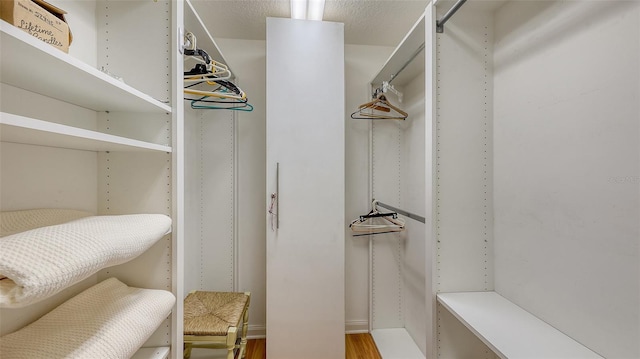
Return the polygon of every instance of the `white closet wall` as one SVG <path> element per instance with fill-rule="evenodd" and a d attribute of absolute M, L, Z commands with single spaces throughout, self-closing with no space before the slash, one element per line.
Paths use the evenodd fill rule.
<path fill-rule="evenodd" d="M 495 71 L 494 168 L 496 290 L 605 357 L 616 358 L 640 356 L 640 273 L 639 269 L 640 207 L 640 109 L 637 102 L 640 97 L 640 3 L 634 2 L 594 3 L 590 2 L 508 4 L 495 14 Z M 516 24 L 526 19 L 526 26 Z"/>

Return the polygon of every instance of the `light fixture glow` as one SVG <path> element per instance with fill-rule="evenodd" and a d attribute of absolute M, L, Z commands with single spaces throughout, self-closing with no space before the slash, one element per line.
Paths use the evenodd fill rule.
<path fill-rule="evenodd" d="M 290 0 L 291 10 L 291 18 L 294 19 L 306 19 L 307 11 L 307 0 Z"/>
<path fill-rule="evenodd" d="M 308 0 L 308 14 L 307 19 L 312 20 L 322 21 L 323 17 L 324 10 L 325 4 L 325 0 Z"/>

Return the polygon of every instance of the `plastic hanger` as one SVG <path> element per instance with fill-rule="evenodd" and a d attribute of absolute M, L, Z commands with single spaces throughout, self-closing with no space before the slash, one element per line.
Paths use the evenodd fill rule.
<path fill-rule="evenodd" d="M 215 83 L 219 87 L 215 90 L 216 96 L 207 95 L 196 98 L 185 97 L 185 100 L 191 100 L 191 108 L 196 109 L 224 109 L 250 112 L 255 108 L 249 103 L 245 93 L 233 83 L 226 81 L 219 81 Z M 239 95 L 241 97 L 225 95 L 228 93 L 234 93 Z"/>
<path fill-rule="evenodd" d="M 357 236 L 388 233 L 404 231 L 405 227 L 405 221 L 397 216 L 397 213 L 393 212 L 387 213 L 383 213 L 379 212 L 376 205 L 376 201 L 372 201 L 372 210 L 366 215 L 361 215 L 359 218 L 352 221 L 349 226 L 356 237 Z"/>
<path fill-rule="evenodd" d="M 230 79 L 232 75 L 227 65 L 211 60 L 208 63 L 195 57 L 189 57 L 199 61 L 191 70 L 184 72 L 184 82 L 193 82 L 204 81 L 212 79 L 222 80 L 226 80 Z"/>
<path fill-rule="evenodd" d="M 242 111 L 251 112 L 255 108 L 251 104 L 247 103 L 237 103 L 233 105 L 229 106 L 224 106 L 208 105 L 194 99 L 191 103 L 191 108 L 196 109 L 221 109 L 238 111 Z M 234 103 L 229 103 L 232 104 Z"/>
<path fill-rule="evenodd" d="M 184 99 L 191 102 L 191 107 L 195 109 L 224 109 L 242 111 L 253 111 L 253 106 L 248 104 L 246 94 L 239 87 L 229 80 L 232 76 L 231 72 L 226 64 L 214 61 L 208 53 L 202 49 L 198 49 L 196 43 L 197 39 L 193 33 L 187 32 L 184 37 L 185 45 L 183 48 L 183 53 L 187 59 L 191 59 L 197 62 L 193 68 L 183 73 L 184 89 Z"/>
<path fill-rule="evenodd" d="M 214 79 L 202 81 L 186 86 L 184 90 L 185 95 L 192 95 L 200 97 L 198 98 L 189 98 L 185 97 L 185 99 L 198 101 L 202 100 L 202 97 L 211 97 L 223 99 L 229 99 L 243 101 L 247 98 L 245 93 L 236 85 L 229 81 Z M 191 87 L 202 84 L 205 84 L 211 86 L 215 86 L 214 90 L 195 89 Z"/>

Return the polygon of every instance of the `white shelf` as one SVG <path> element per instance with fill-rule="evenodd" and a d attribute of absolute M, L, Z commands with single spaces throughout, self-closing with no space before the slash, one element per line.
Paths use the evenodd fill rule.
<path fill-rule="evenodd" d="M 424 355 L 409 334 L 405 328 L 392 328 L 390 329 L 378 329 L 372 330 L 371 334 L 374 340 L 382 359 L 425 359 Z"/>
<path fill-rule="evenodd" d="M 415 79 L 421 73 L 425 72 L 425 58 L 424 54 L 425 34 L 425 16 L 424 13 L 393 52 L 380 71 L 371 82 L 375 86 L 381 85 L 383 81 L 389 81 L 395 75 L 391 84 L 394 85 L 403 85 Z M 421 47 L 423 48 L 420 52 Z"/>
<path fill-rule="evenodd" d="M 172 152 L 172 147 L 145 142 L 83 129 L 11 114 L 0 112 L 0 141 L 72 149 L 96 151 L 151 151 Z"/>
<path fill-rule="evenodd" d="M 156 348 L 141 348 L 133 355 L 131 359 L 165 359 L 169 357 L 170 347 L 158 347 Z"/>
<path fill-rule="evenodd" d="M 5 21 L 0 20 L 1 45 L 2 59 L 0 66 L 0 76 L 1 82 L 66 102 L 97 111 L 112 111 L 158 113 L 171 113 L 171 107 L 155 99 L 63 52 L 39 40 Z"/>
<path fill-rule="evenodd" d="M 560 358 L 567 359 L 574 358 L 578 359 L 603 358 L 576 341 L 503 297 L 495 292 L 461 292 L 459 293 L 441 293 L 437 295 L 438 301 L 500 357 L 512 359 L 519 358 Z"/>
<path fill-rule="evenodd" d="M 212 59 L 218 62 L 221 62 L 229 67 L 229 69 L 232 73 L 232 80 L 234 76 L 231 68 L 221 52 L 218 46 L 202 20 L 198 14 L 197 10 L 190 0 L 186 0 L 184 10 L 184 24 L 186 31 L 190 31 L 196 36 L 197 44 L 197 48 L 203 49 L 210 55 Z M 200 6 L 207 6 L 203 2 Z"/>

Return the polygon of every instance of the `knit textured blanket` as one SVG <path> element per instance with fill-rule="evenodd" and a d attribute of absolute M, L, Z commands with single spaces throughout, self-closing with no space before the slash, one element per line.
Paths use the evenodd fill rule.
<path fill-rule="evenodd" d="M 0 352 L 3 359 L 97 358 L 104 359 L 112 359 L 130 358 L 147 340 L 169 315 L 176 300 L 173 294 L 165 290 L 143 289 L 129 287 L 114 278 L 109 278 L 70 299 L 33 323 L 13 333 L 0 337 Z"/>
<path fill-rule="evenodd" d="M 143 253 L 171 230 L 171 217 L 159 214 L 137 214 L 131 215 L 85 217 L 61 224 L 32 229 L 0 238 L 0 307 L 23 307 L 49 297 L 107 267 L 124 263 Z"/>

